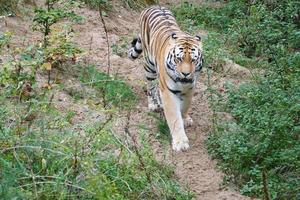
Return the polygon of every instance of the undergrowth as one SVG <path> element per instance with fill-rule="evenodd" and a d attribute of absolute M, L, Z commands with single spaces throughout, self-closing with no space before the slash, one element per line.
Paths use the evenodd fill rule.
<path fill-rule="evenodd" d="M 213 125 L 213 130 L 207 140 L 207 146 L 210 153 L 219 160 L 219 165 L 227 174 L 226 180 L 237 184 L 243 194 L 260 197 L 266 199 L 300 199 L 300 167 L 299 144 L 300 131 L 299 127 L 300 121 L 300 62 L 299 43 L 300 39 L 299 28 L 299 15 L 300 5 L 298 1 L 289 0 L 285 1 L 243 1 L 235 0 L 216 4 L 208 3 L 198 6 L 186 3 L 173 8 L 176 17 L 184 29 L 188 30 L 191 25 L 196 28 L 192 32 L 202 28 L 209 30 L 208 35 L 204 40 L 204 44 L 206 59 L 206 66 L 220 73 L 225 60 L 230 59 L 246 67 L 260 69 L 263 76 L 257 77 L 250 82 L 237 86 L 231 85 L 227 86 L 225 95 L 217 92 L 211 87 L 211 105 L 215 115 L 220 111 L 230 112 L 234 119 L 225 121 L 220 117 Z"/>
<path fill-rule="evenodd" d="M 25 199 L 64 199 L 68 198 L 87 199 L 171 199 L 175 198 L 182 199 L 191 199 L 192 195 L 182 190 L 176 182 L 172 181 L 173 173 L 171 169 L 156 162 L 147 143 L 143 143 L 139 150 L 144 159 L 147 172 L 151 174 L 152 182 L 149 183 L 136 155 L 131 146 L 125 142 L 123 136 L 116 135 L 110 128 L 113 124 L 108 118 L 101 122 L 90 122 L 73 124 L 68 113 L 64 113 L 49 104 L 46 97 L 25 102 L 21 104 L 6 106 L 1 105 L 1 124 L 0 128 L 1 138 L 1 157 L 0 161 L 1 173 L 0 196 L 4 199 L 20 198 Z"/>

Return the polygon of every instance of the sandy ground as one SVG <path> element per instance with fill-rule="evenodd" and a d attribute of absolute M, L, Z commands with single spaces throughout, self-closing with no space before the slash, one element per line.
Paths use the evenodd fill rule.
<path fill-rule="evenodd" d="M 204 142 L 211 129 L 211 124 L 212 112 L 209 106 L 207 86 L 207 74 L 205 68 L 200 77 L 195 95 L 193 101 L 191 113 L 194 123 L 192 127 L 187 129 L 187 134 L 190 141 L 190 148 L 187 152 L 175 153 L 171 150 L 171 145 L 170 141 L 163 141 L 156 139 L 155 133 L 149 131 L 149 141 L 151 142 L 153 150 L 158 160 L 174 166 L 175 174 L 183 186 L 188 186 L 196 195 L 196 199 L 203 200 L 241 200 L 250 198 L 241 195 L 232 188 L 228 187 L 222 185 L 224 174 L 217 170 L 216 163 L 209 155 L 205 147 Z M 125 52 L 127 47 L 116 49 L 110 49 L 111 61 L 111 72 L 122 77 L 132 85 L 140 100 L 136 110 L 131 114 L 131 131 L 138 135 L 137 124 L 142 123 L 146 124 L 149 128 L 155 130 L 156 126 L 155 120 L 149 116 L 147 109 L 147 101 L 144 89 L 145 83 L 142 66 L 141 68 L 142 59 L 133 62 L 128 59 Z M 80 8 L 77 13 L 85 17 L 85 22 L 74 27 L 75 35 L 74 41 L 80 45 L 80 47 L 86 50 L 86 54 L 79 59 L 87 62 L 96 63 L 99 70 L 107 71 L 107 57 L 106 40 L 103 27 L 98 12 L 85 8 Z M 129 44 L 132 37 L 138 34 L 138 13 L 121 7 L 121 6 L 113 0 L 113 8 L 112 12 L 108 12 L 108 16 L 104 17 L 108 31 L 110 45 L 120 46 Z M 210 79 L 213 86 L 222 90 L 225 82 L 230 81 L 236 84 L 240 83 L 243 78 L 249 74 L 247 70 L 238 66 L 231 62 L 228 62 L 226 73 L 220 73 L 212 72 Z M 29 25 L 30 23 L 18 18 L 7 18 L 4 23 L 2 19 L 0 27 L 14 31 L 16 35 L 21 35 L 25 38 L 24 43 L 28 43 L 38 40 L 41 36 L 31 31 Z M 73 104 L 67 94 L 63 93 L 55 96 L 54 100 L 58 102 L 66 102 L 60 105 L 61 109 L 73 107 L 77 110 L 78 120 L 99 120 L 100 113 L 94 113 L 86 107 Z M 120 127 L 115 129 L 120 131 L 121 135 L 124 128 Z M 122 118 L 125 116 L 120 116 L 120 121 L 119 126 L 122 126 Z M 167 5 L 172 1 L 163 1 Z M 198 4 L 202 1 L 196 1 Z"/>

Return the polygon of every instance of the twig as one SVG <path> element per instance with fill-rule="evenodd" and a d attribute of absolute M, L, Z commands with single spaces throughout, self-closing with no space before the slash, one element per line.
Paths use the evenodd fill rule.
<path fill-rule="evenodd" d="M 46 150 L 50 152 L 58 154 L 67 156 L 68 155 L 62 152 L 58 151 L 56 151 L 51 149 L 45 148 L 40 147 L 42 146 L 14 146 L 12 147 L 6 148 L 1 151 L 1 153 L 4 153 L 8 151 L 8 150 L 12 150 L 25 148 L 26 150 L 26 148 L 35 149 L 41 149 Z"/>
<path fill-rule="evenodd" d="M 141 168 L 145 173 L 147 180 L 153 190 L 152 180 L 151 177 L 149 173 L 146 169 L 142 156 L 139 151 L 137 142 L 135 137 L 131 134 L 129 130 L 130 122 L 130 110 L 129 110 L 126 117 L 127 119 L 126 124 L 124 128 L 125 133 L 129 135 L 129 136 L 133 142 L 133 147 L 136 154 L 138 158 L 140 165 Z M 154 193 L 154 190 L 153 191 Z"/>
<path fill-rule="evenodd" d="M 53 101 L 54 97 L 54 93 L 51 94 L 53 95 L 51 95 L 48 103 L 47 108 L 51 108 L 50 107 Z"/>
<path fill-rule="evenodd" d="M 108 37 L 108 33 L 107 29 L 106 24 L 103 17 L 103 12 L 101 4 L 101 2 L 100 0 L 98 6 L 100 18 L 103 25 L 104 30 L 105 32 L 107 47 L 107 62 L 108 66 L 107 70 L 107 74 L 110 75 L 110 67 L 111 69 L 110 61 L 110 45 Z"/>
<path fill-rule="evenodd" d="M 210 103 L 212 104 L 214 102 L 213 99 L 212 87 L 211 78 L 211 72 L 212 72 L 208 66 L 206 69 L 207 81 L 207 85 L 208 89 L 207 89 L 209 93 Z M 213 126 L 212 128 L 215 132 L 216 128 L 216 118 L 215 105 L 212 105 L 212 113 L 213 111 L 212 118 L 212 124 Z"/>
<path fill-rule="evenodd" d="M 91 36 L 89 47 L 89 55 L 90 53 L 90 52 L 92 49 L 93 36 Z"/>
<path fill-rule="evenodd" d="M 85 151 L 85 148 L 83 147 L 88 147 L 97 134 L 103 130 L 106 126 L 112 119 L 113 118 L 112 114 L 109 114 L 109 115 L 105 122 L 96 130 L 95 130 L 94 134 L 90 135 L 87 142 L 86 143 L 82 148 L 81 151 L 81 156 L 83 156 Z"/>
<path fill-rule="evenodd" d="M 133 152 L 128 148 L 129 147 L 125 145 L 121 140 L 121 139 L 114 134 L 113 130 L 110 131 L 111 134 L 117 141 L 120 145 L 126 148 L 126 150 L 132 154 Z"/>
<path fill-rule="evenodd" d="M 34 188 L 34 190 L 35 198 L 38 199 L 37 185 L 35 180 L 35 176 L 33 172 L 32 167 L 30 167 L 31 169 L 31 176 Z"/>
<path fill-rule="evenodd" d="M 262 170 L 263 187 L 264 196 L 264 200 L 271 200 L 268 188 L 267 179 L 267 173 L 265 169 Z"/>
<path fill-rule="evenodd" d="M 45 181 L 43 182 L 36 182 L 37 185 L 42 184 L 52 184 L 56 185 L 59 184 L 73 187 L 74 188 L 79 189 L 83 191 L 87 192 L 93 195 L 94 195 L 96 194 L 84 188 L 77 185 L 74 185 L 70 183 L 59 183 L 52 181 Z M 21 188 L 33 185 L 33 183 L 28 183 L 30 184 L 26 184 L 18 186 L 20 188 Z"/>

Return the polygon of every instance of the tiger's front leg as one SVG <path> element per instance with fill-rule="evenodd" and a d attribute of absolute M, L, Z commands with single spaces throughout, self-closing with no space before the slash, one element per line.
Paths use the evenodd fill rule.
<path fill-rule="evenodd" d="M 162 91 L 161 94 L 164 111 L 165 116 L 171 133 L 172 139 L 172 146 L 173 150 L 179 152 L 179 151 L 183 151 L 189 148 L 189 142 L 184 129 L 184 123 L 181 112 L 180 99 L 174 94 L 168 91 Z"/>

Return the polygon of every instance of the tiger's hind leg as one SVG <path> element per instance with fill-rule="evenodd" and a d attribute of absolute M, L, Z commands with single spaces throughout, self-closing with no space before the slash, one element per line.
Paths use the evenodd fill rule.
<path fill-rule="evenodd" d="M 159 92 L 159 89 L 157 83 L 154 83 L 154 81 L 149 82 L 148 80 L 147 83 L 147 91 L 148 103 L 148 107 L 150 111 L 160 111 L 158 110 L 162 109 L 162 104 Z"/>
<path fill-rule="evenodd" d="M 137 38 L 136 38 L 132 41 L 131 46 L 131 47 L 128 52 L 128 58 L 132 60 L 133 60 L 137 59 L 142 52 L 142 45 L 140 37 L 139 37 Z"/>
<path fill-rule="evenodd" d="M 148 103 L 148 107 L 150 111 L 159 111 L 161 108 L 162 110 L 162 103 L 159 92 L 158 84 L 156 80 L 157 78 L 156 68 L 153 62 L 152 62 L 147 58 L 146 57 L 146 62 L 144 66 L 146 78 L 147 80 L 147 91 Z"/>

